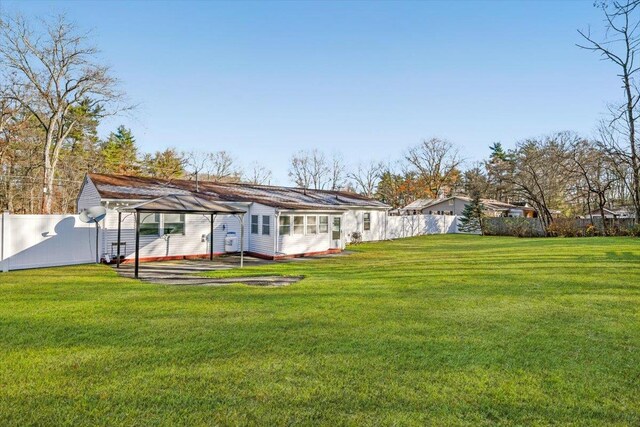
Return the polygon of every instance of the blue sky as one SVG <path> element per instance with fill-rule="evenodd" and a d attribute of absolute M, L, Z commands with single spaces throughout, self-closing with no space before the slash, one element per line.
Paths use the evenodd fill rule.
<path fill-rule="evenodd" d="M 319 148 L 328 153 L 338 152 L 351 164 L 372 159 L 388 161 L 400 158 L 406 148 L 432 136 L 443 137 L 459 145 L 469 163 L 486 157 L 490 143 L 500 141 L 509 148 L 518 140 L 561 130 L 573 130 L 589 136 L 605 113 L 607 104 L 619 99 L 620 91 L 613 67 L 575 46 L 578 28 L 601 27 L 601 18 L 592 1 L 400 2 L 101 2 L 37 2 L 0 0 L 1 13 L 19 12 L 29 17 L 65 13 L 83 29 L 91 29 L 102 56 L 121 80 L 131 102 L 139 105 L 132 117 L 117 117 L 101 126 L 103 136 L 121 123 L 131 128 L 144 152 L 172 146 L 182 149 L 228 150 L 245 165 L 256 160 L 273 170 L 275 183 L 288 184 L 287 170 L 290 154 L 299 149 Z"/>

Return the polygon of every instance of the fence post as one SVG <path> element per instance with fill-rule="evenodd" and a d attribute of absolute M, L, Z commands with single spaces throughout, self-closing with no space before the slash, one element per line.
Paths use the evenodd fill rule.
<path fill-rule="evenodd" d="M 9 260 L 7 255 L 8 251 L 8 244 L 9 240 L 7 236 L 9 228 L 8 225 L 10 213 L 6 210 L 2 215 L 1 227 L 2 227 L 1 231 L 0 254 L 0 261 L 2 265 L 2 272 L 9 272 Z"/>

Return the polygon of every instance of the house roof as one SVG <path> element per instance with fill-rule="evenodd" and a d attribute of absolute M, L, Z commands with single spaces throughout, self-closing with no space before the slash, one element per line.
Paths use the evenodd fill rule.
<path fill-rule="evenodd" d="M 149 200 L 168 195 L 195 195 L 200 198 L 220 202 L 255 202 L 276 208 L 308 210 L 316 209 L 321 210 L 345 210 L 349 207 L 377 208 L 386 209 L 390 207 L 386 204 L 354 193 L 340 191 L 303 189 L 289 187 L 203 181 L 199 182 L 198 192 L 195 191 L 195 181 L 180 179 L 167 180 L 155 178 L 132 176 L 99 174 L 91 173 L 87 176 L 94 184 L 101 198 L 105 199 L 128 200 Z"/>
<path fill-rule="evenodd" d="M 405 210 L 420 210 L 430 205 L 434 200 L 435 199 L 417 199 L 409 204 L 402 209 Z"/>
<path fill-rule="evenodd" d="M 457 199 L 461 200 L 465 202 L 470 202 L 472 199 L 466 196 L 457 195 L 448 197 L 435 199 L 420 199 L 412 203 L 420 202 L 417 207 L 411 207 L 412 204 L 407 205 L 404 210 L 422 209 L 422 210 L 450 200 Z M 499 211 L 514 209 L 518 209 L 532 211 L 535 209 L 527 206 L 519 206 L 504 202 L 492 199 L 481 199 L 482 204 L 485 206 L 485 209 Z"/>
<path fill-rule="evenodd" d="M 123 209 L 125 211 L 149 212 L 164 213 L 181 213 L 204 214 L 239 214 L 246 213 L 245 210 L 234 208 L 224 204 L 211 201 L 192 195 L 182 195 L 172 195 L 164 196 Z"/>

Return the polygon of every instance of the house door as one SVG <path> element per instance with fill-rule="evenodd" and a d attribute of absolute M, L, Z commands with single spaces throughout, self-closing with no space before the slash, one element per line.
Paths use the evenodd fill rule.
<path fill-rule="evenodd" d="M 335 216 L 333 218 L 331 234 L 331 248 L 342 248 L 341 233 L 341 217 Z"/>

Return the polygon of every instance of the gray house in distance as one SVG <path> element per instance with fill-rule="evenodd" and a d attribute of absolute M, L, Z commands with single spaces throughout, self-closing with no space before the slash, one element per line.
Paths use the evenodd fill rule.
<path fill-rule="evenodd" d="M 400 211 L 406 215 L 424 214 L 437 215 L 461 215 L 466 205 L 470 203 L 472 199 L 465 196 L 452 196 L 448 197 L 435 199 L 418 199 L 405 207 Z M 491 199 L 482 199 L 481 201 L 485 208 L 485 215 L 492 217 L 523 217 L 532 218 L 537 216 L 535 209 L 525 205 L 521 206 Z"/>

